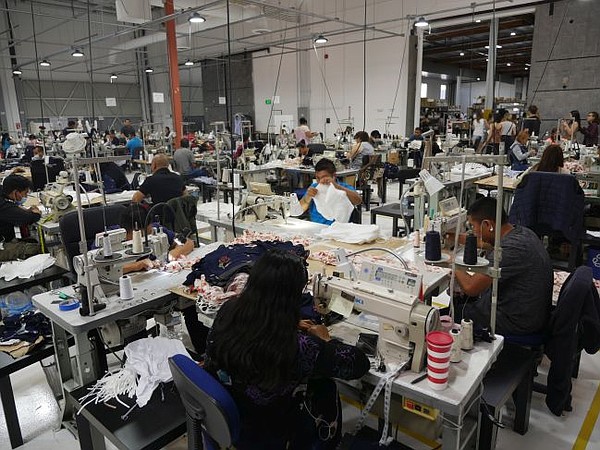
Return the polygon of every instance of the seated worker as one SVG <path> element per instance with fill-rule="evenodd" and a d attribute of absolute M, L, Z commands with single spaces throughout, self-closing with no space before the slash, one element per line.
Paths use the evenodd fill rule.
<path fill-rule="evenodd" d="M 44 158 L 44 152 L 42 146 L 36 145 L 33 149 L 33 155 L 31 159 L 31 161 L 36 161 L 45 159 Z"/>
<path fill-rule="evenodd" d="M 555 173 L 570 174 L 569 170 L 564 168 L 564 155 L 561 145 L 553 144 L 546 147 L 539 162 L 533 166 L 532 171 L 551 172 Z"/>
<path fill-rule="evenodd" d="M 203 168 L 196 169 L 193 152 L 189 148 L 189 139 L 183 138 L 180 142 L 181 147 L 176 149 L 173 155 L 173 165 L 175 170 L 187 178 L 195 178 L 209 175 L 208 172 Z"/>
<path fill-rule="evenodd" d="M 364 131 L 358 131 L 354 136 L 355 143 L 352 149 L 347 155 L 351 162 L 350 167 L 354 169 L 360 169 L 363 165 L 363 156 L 369 156 L 374 154 L 374 149 L 370 142 L 369 135 Z"/>
<path fill-rule="evenodd" d="M 239 450 L 270 450 L 290 448 L 299 449 L 334 449 L 341 438 L 342 411 L 335 383 L 331 378 L 358 379 L 368 372 L 370 364 L 364 353 L 355 347 L 331 339 L 325 326 L 301 319 L 300 307 L 302 294 L 308 278 L 304 260 L 292 254 L 271 249 L 257 260 L 251 271 L 245 288 L 239 298 L 226 301 L 218 312 L 208 337 L 205 369 L 223 384 L 233 397 L 240 414 L 240 436 L 234 447 Z M 302 383 L 307 383 L 306 395 L 299 394 L 296 390 Z"/>
<path fill-rule="evenodd" d="M 525 171 L 529 166 L 527 160 L 528 156 L 536 155 L 534 150 L 528 150 L 527 145 L 529 138 L 529 131 L 525 129 L 519 132 L 515 140 L 509 150 L 509 160 L 511 163 L 511 169 L 515 171 Z"/>
<path fill-rule="evenodd" d="M 185 185 L 181 176 L 169 170 L 169 162 L 167 156 L 163 154 L 158 154 L 152 159 L 151 169 L 153 174 L 145 180 L 136 193 L 132 196 L 132 202 L 137 203 L 141 202 L 145 197 L 150 196 L 154 204 L 158 203 L 165 202 L 173 198 L 184 195 L 185 191 Z"/>
<path fill-rule="evenodd" d="M 100 164 L 100 169 L 105 192 L 108 193 L 130 190 L 131 186 L 123 170 L 114 162 L 105 162 Z"/>
<path fill-rule="evenodd" d="M 372 130 L 370 134 L 370 141 L 372 145 L 376 150 L 383 142 L 381 134 L 378 130 Z"/>
<path fill-rule="evenodd" d="M 422 129 L 418 127 L 416 127 L 412 135 L 409 137 L 408 141 L 411 142 L 415 140 L 418 140 L 423 141 L 424 139 L 422 135 Z"/>
<path fill-rule="evenodd" d="M 527 335 L 543 333 L 548 323 L 552 301 L 553 274 L 550 260 L 547 252 L 538 236 L 528 228 L 508 223 L 506 213 L 502 211 L 502 224 L 496 224 L 496 199 L 487 197 L 478 200 L 470 206 L 467 212 L 467 219 L 477 237 L 485 244 L 494 245 L 496 227 L 500 227 L 502 254 L 500 265 L 502 275 L 498 282 L 498 294 L 496 324 L 496 332 L 502 335 Z M 459 321 L 463 318 L 471 319 L 474 323 L 474 328 L 479 329 L 490 326 L 492 278 L 482 273 L 470 274 L 457 268 L 455 274 L 456 280 L 467 297 L 479 297 L 473 302 L 454 299 L 455 320 Z M 487 257 L 492 265 L 493 254 L 489 252 Z"/>
<path fill-rule="evenodd" d="M 352 205 L 359 205 L 362 201 L 361 196 L 349 185 L 345 183 L 336 181 L 336 169 L 334 164 L 330 159 L 322 158 L 317 163 L 315 167 L 315 177 L 317 182 L 312 184 L 299 202 L 305 212 L 309 208 L 310 221 L 330 225 L 335 220 L 327 220 L 318 210 L 314 200 L 317 195 L 322 195 L 317 188 L 319 184 L 333 187 L 338 190 L 343 191 Z"/>
<path fill-rule="evenodd" d="M 131 138 L 127 140 L 126 146 L 131 156 L 132 160 L 138 160 L 143 158 L 144 143 L 140 137 L 134 134 Z M 131 162 L 131 167 L 137 167 L 137 163 Z"/>
<path fill-rule="evenodd" d="M 147 218 L 147 209 L 138 204 L 132 204 L 122 212 L 120 219 L 120 226 L 126 230 L 126 240 L 133 240 L 133 232 L 137 224 L 141 229 Z M 170 247 L 169 254 L 169 259 L 174 260 L 181 256 L 188 255 L 194 248 L 194 244 L 192 240 L 186 238 L 184 242 L 177 242 L 173 231 L 165 227 L 164 231 L 167 235 Z M 145 257 L 137 261 L 127 264 L 123 268 L 123 272 L 126 273 L 148 270 L 155 267 L 154 263 L 149 257 Z M 151 235 L 154 228 L 160 225 L 155 222 L 151 222 L 148 226 L 146 232 Z"/>
<path fill-rule="evenodd" d="M 40 210 L 34 206 L 27 208 L 22 206 L 26 200 L 31 186 L 30 180 L 20 175 L 9 175 L 4 180 L 2 187 L 2 194 L 0 197 L 0 261 L 9 261 L 19 259 L 25 259 L 41 252 L 40 246 L 37 242 L 24 240 L 16 238 L 15 227 L 28 226 L 38 221 L 41 217 Z"/>

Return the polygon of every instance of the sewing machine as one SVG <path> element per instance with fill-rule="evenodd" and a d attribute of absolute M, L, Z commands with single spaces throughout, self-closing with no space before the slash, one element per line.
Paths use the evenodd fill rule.
<path fill-rule="evenodd" d="M 88 259 L 90 266 L 90 286 L 87 282 L 86 271 L 83 255 L 78 255 L 73 258 L 73 266 L 78 277 L 78 284 L 85 287 L 89 296 L 101 303 L 105 302 L 108 297 L 119 293 L 119 279 L 123 274 L 123 266 L 128 263 L 133 262 L 152 253 L 152 249 L 155 245 L 144 247 L 142 253 L 133 253 L 132 249 L 125 246 L 124 241 L 126 233 L 124 229 L 118 229 L 98 234 L 95 240 L 97 245 L 101 244 L 100 248 L 88 252 Z"/>
<path fill-rule="evenodd" d="M 319 312 L 325 314 L 345 302 L 351 302 L 354 308 L 379 317 L 379 328 L 378 351 L 387 361 L 397 362 L 411 360 L 411 371 L 420 372 L 424 367 L 426 351 L 425 337 L 428 332 L 441 329 L 438 310 L 418 300 L 423 275 L 377 263 L 364 262 L 356 280 L 327 276 L 319 274 L 313 278 L 313 294 L 315 303 Z"/>
<path fill-rule="evenodd" d="M 56 182 L 49 183 L 45 186 L 44 191 L 40 192 L 40 201 L 44 207 L 48 208 L 54 216 L 57 219 L 74 208 L 72 204 L 73 198 L 63 193 L 64 185 Z"/>
<path fill-rule="evenodd" d="M 249 192 L 243 195 L 241 206 L 239 213 L 251 212 L 259 222 L 265 220 L 270 209 L 278 212 L 286 219 L 289 215 L 289 198 L 280 195 L 276 195 L 272 190 L 269 183 L 249 182 Z"/>

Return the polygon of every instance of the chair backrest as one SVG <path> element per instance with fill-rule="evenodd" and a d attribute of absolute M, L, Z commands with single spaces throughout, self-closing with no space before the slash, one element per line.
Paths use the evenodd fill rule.
<path fill-rule="evenodd" d="M 126 208 L 122 205 L 110 205 L 87 208 L 83 210 L 85 233 L 89 248 L 90 243 L 95 239 L 96 234 L 104 231 L 106 226 L 120 225 L 120 218 L 122 213 Z M 71 211 L 60 218 L 59 225 L 61 239 L 66 251 L 70 270 L 73 271 L 73 257 L 80 254 L 79 247 L 80 235 L 77 211 Z M 106 223 L 103 221 L 106 216 Z"/>
<path fill-rule="evenodd" d="M 197 422 L 201 422 L 203 431 L 223 449 L 231 446 L 238 440 L 240 429 L 240 419 L 238 409 L 233 399 L 229 393 L 219 382 L 187 356 L 183 355 L 176 355 L 168 359 L 173 379 L 189 417 Z M 190 423 L 188 422 L 188 433 L 192 434 L 193 430 L 189 429 Z M 197 425 L 196 430 L 201 429 Z"/>
<path fill-rule="evenodd" d="M 65 170 L 64 162 L 63 158 L 51 157 L 49 159 L 49 164 L 45 164 L 45 160 L 39 160 L 31 161 L 30 166 L 33 189 L 35 191 L 42 190 L 47 183 L 56 181 L 56 178 L 60 171 Z"/>

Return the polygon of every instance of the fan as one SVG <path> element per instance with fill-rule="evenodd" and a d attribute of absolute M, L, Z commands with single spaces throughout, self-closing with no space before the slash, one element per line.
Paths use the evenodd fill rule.
<path fill-rule="evenodd" d="M 86 144 L 85 134 L 73 133 L 69 133 L 66 137 L 65 141 L 62 146 L 66 154 L 72 155 L 81 152 L 85 148 Z"/>

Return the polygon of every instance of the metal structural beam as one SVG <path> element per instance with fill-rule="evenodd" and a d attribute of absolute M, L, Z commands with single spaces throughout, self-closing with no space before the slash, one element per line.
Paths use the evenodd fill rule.
<path fill-rule="evenodd" d="M 166 22 L 167 42 L 167 47 L 169 63 L 170 84 L 171 104 L 172 108 L 173 128 L 179 140 L 183 135 L 183 118 L 181 98 L 177 45 L 176 26 L 175 19 L 171 18 Z M 174 0 L 165 0 L 165 12 L 167 16 L 174 16 Z"/>

